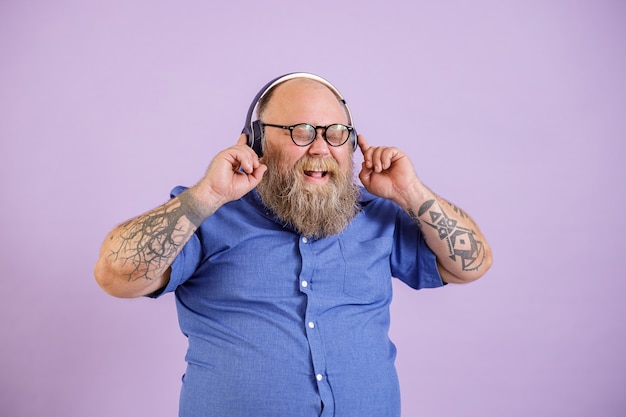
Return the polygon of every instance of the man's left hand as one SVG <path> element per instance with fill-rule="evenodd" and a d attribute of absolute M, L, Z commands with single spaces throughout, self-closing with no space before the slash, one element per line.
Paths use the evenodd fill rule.
<path fill-rule="evenodd" d="M 377 196 L 393 200 L 402 205 L 407 199 L 410 192 L 414 187 L 418 187 L 421 183 L 416 173 L 412 163 L 406 154 L 399 149 L 394 147 L 378 146 L 370 146 L 363 136 L 364 135 L 358 135 L 358 144 L 364 158 L 359 176 L 362 183 L 369 192 Z"/>

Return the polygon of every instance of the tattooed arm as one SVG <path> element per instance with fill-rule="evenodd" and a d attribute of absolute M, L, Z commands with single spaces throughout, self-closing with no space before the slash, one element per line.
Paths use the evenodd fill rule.
<path fill-rule="evenodd" d="M 421 193 L 416 193 L 412 200 L 403 206 L 409 215 L 418 225 L 427 244 L 437 256 L 438 267 L 444 281 L 450 283 L 463 283 L 472 281 L 482 276 L 492 264 L 491 250 L 484 237 L 476 224 L 464 211 L 440 197 L 430 192 L 431 195 L 422 198 L 416 197 Z M 418 203 L 424 199 L 423 203 Z M 415 207 L 419 207 L 416 212 Z"/>
<path fill-rule="evenodd" d="M 95 267 L 94 274 L 98 283 L 107 293 L 119 297 L 136 297 L 150 294 L 164 287 L 169 281 L 171 264 L 201 223 L 225 203 L 239 198 L 256 186 L 261 179 L 266 169 L 265 165 L 261 164 L 253 150 L 245 144 L 247 139 L 242 135 L 236 145 L 221 152 L 213 159 L 204 177 L 197 184 L 166 203 L 115 228 L 106 238 L 101 248 L 100 255 Z"/>
<path fill-rule="evenodd" d="M 373 194 L 390 199 L 399 204 L 418 225 L 428 246 L 436 255 L 440 273 L 444 281 L 450 283 L 463 283 L 472 281 L 482 276 L 492 264 L 491 249 L 474 221 L 462 210 L 432 192 L 418 178 L 411 162 L 406 155 L 397 148 L 389 147 L 371 147 L 360 134 L 359 145 L 364 157 L 363 166 L 359 176 L 364 186 Z"/>
<path fill-rule="evenodd" d="M 155 292 L 166 285 L 169 279 L 170 266 L 176 256 L 204 219 L 197 200 L 191 190 L 186 190 L 177 197 L 151 211 L 124 223 L 115 228 L 107 237 L 101 248 L 100 257 L 96 265 L 95 274 L 98 283 L 107 293 L 120 297 L 135 297 Z"/>

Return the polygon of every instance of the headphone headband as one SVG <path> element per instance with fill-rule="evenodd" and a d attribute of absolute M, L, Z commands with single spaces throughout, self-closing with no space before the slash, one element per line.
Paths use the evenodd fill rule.
<path fill-rule="evenodd" d="M 321 77 L 311 73 L 303 72 L 294 72 L 276 78 L 267 83 L 255 96 L 248 110 L 244 127 L 242 133 L 247 134 L 247 142 L 249 146 L 253 148 L 258 155 L 262 157 L 262 127 L 259 120 L 253 121 L 254 113 L 259 103 L 263 97 L 277 85 L 289 80 L 297 78 L 304 78 L 313 80 L 321 83 L 331 90 L 344 105 L 348 118 L 349 124 L 353 125 L 352 115 L 348 106 L 345 100 L 338 90 L 328 81 Z M 357 144 L 356 137 L 356 131 L 353 131 L 353 135 L 352 144 L 355 149 Z"/>

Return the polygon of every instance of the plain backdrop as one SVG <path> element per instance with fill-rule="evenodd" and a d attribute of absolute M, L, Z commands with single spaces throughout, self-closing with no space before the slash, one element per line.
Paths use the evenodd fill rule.
<path fill-rule="evenodd" d="M 267 81 L 290 71 L 310 71 L 325 77 L 337 86 L 351 106 L 357 128 L 372 145 L 396 145 L 408 153 L 424 183 L 474 216 L 494 249 L 495 264 L 486 276 L 473 284 L 417 292 L 396 283 L 391 336 L 399 350 L 397 365 L 401 380 L 404 416 L 466 417 L 620 417 L 626 415 L 626 258 L 624 205 L 626 194 L 626 4 L 623 0 L 325 1 L 55 0 L 0 0 L 0 188 L 1 192 L 0 415 L 84 417 L 175 416 L 187 342 L 179 331 L 172 294 L 157 300 L 119 300 L 106 295 L 96 285 L 92 272 L 102 239 L 113 226 L 166 201 L 173 185 L 192 185 L 202 176 L 213 155 L 237 141 L 251 99 Z"/>

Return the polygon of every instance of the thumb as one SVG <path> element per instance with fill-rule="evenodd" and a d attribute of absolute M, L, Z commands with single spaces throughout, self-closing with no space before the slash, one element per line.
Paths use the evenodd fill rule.
<path fill-rule="evenodd" d="M 367 188 L 369 184 L 373 170 L 367 166 L 366 162 L 363 162 L 362 165 L 361 169 L 358 175 L 363 185 Z"/>

